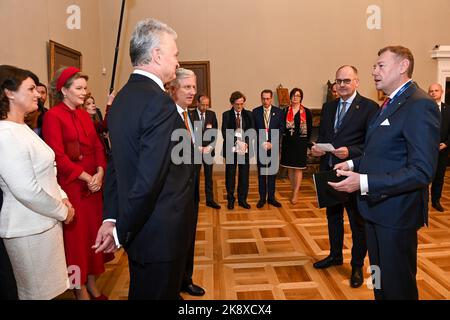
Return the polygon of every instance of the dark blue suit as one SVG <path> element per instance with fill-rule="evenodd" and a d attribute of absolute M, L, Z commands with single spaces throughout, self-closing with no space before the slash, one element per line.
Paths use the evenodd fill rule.
<path fill-rule="evenodd" d="M 128 82 L 117 95 L 108 116 L 108 124 L 112 148 L 112 156 L 109 161 L 105 179 L 104 202 L 104 218 L 117 219 L 116 224 L 119 240 L 126 250 L 128 255 L 130 268 L 130 299 L 178 299 L 188 248 L 192 241 L 192 227 L 194 216 L 194 165 L 185 163 L 175 164 L 171 159 L 172 150 L 177 143 L 170 140 L 174 129 L 185 129 L 184 123 L 180 116 L 172 99 L 150 78 L 137 74 L 132 74 Z"/>
<path fill-rule="evenodd" d="M 278 144 L 280 147 L 281 136 L 282 138 L 282 132 L 284 125 L 284 113 L 280 108 L 273 106 L 271 108 L 269 125 L 268 140 L 265 139 L 261 140 L 260 131 L 265 133 L 264 106 L 258 106 L 252 112 L 257 136 L 256 145 L 256 151 L 257 159 L 259 160 L 259 152 L 266 152 L 262 146 L 264 142 L 276 143 L 272 141 L 272 136 L 273 132 L 278 130 L 279 136 Z M 258 160 L 258 174 L 259 194 L 260 200 L 266 201 L 267 200 L 275 200 L 275 195 L 276 173 L 273 175 L 265 175 L 261 174 L 261 168 L 268 166 L 261 164 Z M 279 162 L 279 152 L 275 157 L 275 161 Z M 268 149 L 267 154 L 268 157 L 273 156 Z"/>
<path fill-rule="evenodd" d="M 322 108 L 319 132 L 318 143 L 331 143 L 336 149 L 342 147 L 347 147 L 349 151 L 349 155 L 348 159 L 341 160 L 331 153 L 327 153 L 320 158 L 320 170 L 325 171 L 332 170 L 335 164 L 360 156 L 364 147 L 364 142 L 367 128 L 370 120 L 379 108 L 375 102 L 362 96 L 357 93 L 352 103 L 345 114 L 341 124 L 335 133 L 334 127 L 337 110 L 339 106 L 339 99 L 325 103 Z M 328 230 L 330 246 L 330 255 L 335 258 L 342 259 L 342 255 L 344 234 L 343 213 L 345 208 L 347 212 L 352 233 L 352 255 L 351 266 L 362 268 L 367 250 L 364 227 L 364 222 L 358 210 L 356 202 L 356 192 L 349 196 L 349 201 L 344 204 L 339 204 L 326 209 L 328 224 Z"/>
<path fill-rule="evenodd" d="M 436 172 L 431 188 L 431 197 L 432 203 L 437 203 L 441 198 L 448 158 L 450 151 L 450 106 L 442 102 L 441 106 L 441 110 L 440 143 L 446 143 L 447 147 L 439 152 L 439 154 Z"/>
<path fill-rule="evenodd" d="M 375 298 L 380 299 L 418 299 L 418 294 L 416 282 L 417 262 L 417 230 L 428 221 L 428 187 L 434 175 L 438 156 L 440 115 L 436 105 L 423 90 L 413 84 L 398 97 L 391 101 L 382 115 L 375 117 L 369 126 L 366 136 L 364 154 L 359 158 L 354 160 L 355 171 L 368 176 L 368 195 L 358 196 L 358 207 L 366 222 L 367 245 L 371 264 L 379 267 L 381 279 L 381 288 L 375 288 Z"/>

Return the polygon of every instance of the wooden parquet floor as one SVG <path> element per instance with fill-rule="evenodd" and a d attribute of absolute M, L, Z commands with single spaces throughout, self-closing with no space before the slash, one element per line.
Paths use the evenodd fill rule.
<path fill-rule="evenodd" d="M 311 177 L 306 176 L 302 182 L 300 201 L 296 206 L 289 203 L 290 187 L 288 180 L 277 180 L 277 198 L 283 205 L 278 209 L 267 205 L 263 208 L 257 210 L 258 188 L 256 174 L 252 171 L 250 180 L 249 201 L 253 209 L 247 210 L 237 206 L 231 211 L 226 208 L 225 178 L 223 174 L 215 174 L 214 192 L 223 209 L 215 210 L 205 206 L 203 188 L 202 190 L 196 242 L 195 259 L 194 282 L 205 288 L 206 296 L 198 298 L 182 295 L 186 299 L 205 299 L 209 300 L 234 299 L 321 300 L 373 300 L 373 293 L 365 284 L 357 289 L 350 288 L 348 281 L 351 271 L 350 260 L 351 236 L 347 217 L 345 221 L 344 264 L 323 270 L 314 269 L 312 263 L 327 256 L 329 247 L 325 209 L 318 209 Z M 447 175 L 441 202 L 447 211 L 440 213 L 431 208 L 428 228 L 422 228 L 419 233 L 418 268 L 417 276 L 420 299 L 450 299 L 450 170 Z M 115 260 L 107 264 L 107 270 L 98 280 L 99 288 L 113 300 L 122 300 L 127 298 L 129 279 L 126 254 L 119 250 Z M 368 261 L 366 256 L 365 271 L 366 284 L 369 278 Z"/>

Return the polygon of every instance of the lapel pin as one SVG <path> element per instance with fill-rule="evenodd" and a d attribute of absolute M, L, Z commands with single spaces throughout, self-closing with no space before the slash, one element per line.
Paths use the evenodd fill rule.
<path fill-rule="evenodd" d="M 359 109 L 361 107 L 358 105 L 356 105 L 356 109 Z"/>

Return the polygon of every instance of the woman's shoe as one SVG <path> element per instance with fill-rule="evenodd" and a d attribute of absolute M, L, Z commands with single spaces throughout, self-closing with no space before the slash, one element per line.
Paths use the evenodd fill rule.
<path fill-rule="evenodd" d="M 90 293 L 91 300 L 109 300 L 108 297 L 103 294 L 102 294 L 97 297 L 93 297 Z"/>

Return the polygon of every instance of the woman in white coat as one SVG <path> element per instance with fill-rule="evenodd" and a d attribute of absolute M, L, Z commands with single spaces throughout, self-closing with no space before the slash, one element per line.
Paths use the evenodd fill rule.
<path fill-rule="evenodd" d="M 69 288 L 69 282 L 65 258 L 61 222 L 70 223 L 74 216 L 74 211 L 65 194 L 57 183 L 54 161 L 55 157 L 54 152 L 24 122 L 25 115 L 37 109 L 39 94 L 36 89 L 37 77 L 29 71 L 10 66 L 0 66 L 0 187 L 3 192 L 3 205 L 0 212 L 0 235 L 8 253 L 17 283 L 19 299 L 24 300 L 37 299 L 41 300 L 54 298 Z"/>

